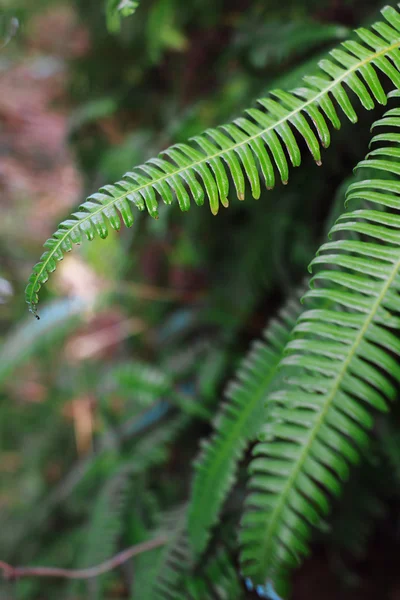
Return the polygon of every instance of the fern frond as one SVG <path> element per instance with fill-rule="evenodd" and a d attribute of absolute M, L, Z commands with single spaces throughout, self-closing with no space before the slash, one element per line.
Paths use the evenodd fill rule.
<path fill-rule="evenodd" d="M 215 430 L 210 440 L 205 442 L 201 453 L 195 464 L 196 472 L 194 480 L 189 511 L 189 534 L 193 548 L 199 554 L 204 550 L 210 537 L 212 526 L 216 523 L 223 503 L 236 478 L 237 466 L 249 441 L 256 439 L 260 427 L 264 420 L 264 403 L 276 378 L 277 368 L 292 329 L 300 312 L 298 300 L 291 300 L 280 312 L 278 317 L 270 323 L 264 333 L 264 341 L 256 342 L 242 362 L 233 381 L 228 385 L 225 393 L 227 400 L 217 413 L 214 425 Z"/>
<path fill-rule="evenodd" d="M 121 363 L 115 366 L 107 375 L 103 384 L 108 389 L 116 390 L 124 396 L 133 397 L 136 405 L 143 407 L 147 407 L 164 397 L 171 390 L 173 383 L 168 375 L 155 367 L 139 360 Z"/>
<path fill-rule="evenodd" d="M 253 67 L 260 68 L 281 66 L 285 61 L 305 55 L 311 51 L 318 49 L 321 45 L 345 39 L 351 32 L 345 26 L 328 23 L 327 24 L 308 19 L 301 19 L 288 22 L 286 14 L 284 18 L 278 19 L 268 18 L 267 22 L 263 19 L 250 20 L 245 26 L 245 30 L 239 34 L 236 44 L 240 49 L 245 51 Z"/>
<path fill-rule="evenodd" d="M 199 572 L 187 575 L 184 585 L 184 592 L 177 596 L 175 600 L 240 600 L 244 598 L 244 591 L 229 549 L 224 545 L 219 545 L 211 553 L 199 570 Z"/>
<path fill-rule="evenodd" d="M 271 96 L 259 100 L 260 108 L 249 109 L 245 117 L 238 118 L 234 122 L 206 132 L 191 139 L 190 143 L 174 145 L 155 158 L 129 172 L 117 184 L 105 186 L 88 198 L 72 216 L 61 224 L 53 236 L 45 244 L 46 250 L 33 270 L 26 291 L 26 299 L 32 311 L 36 313 L 39 291 L 66 252 L 70 251 L 74 243 L 81 243 L 84 237 L 91 241 L 96 235 L 106 238 L 110 226 L 118 231 L 123 223 L 129 227 L 134 221 L 134 208 L 140 211 L 147 210 L 152 217 L 158 218 L 158 203 L 161 198 L 168 205 L 176 198 L 182 211 L 188 211 L 191 201 L 201 206 L 207 198 L 213 214 L 217 214 L 220 205 L 227 206 L 230 187 L 228 173 L 232 178 L 239 200 L 245 199 L 246 178 L 256 200 L 261 194 L 260 170 L 267 188 L 274 188 L 277 172 L 283 183 L 287 183 L 289 175 L 289 163 L 286 152 L 293 167 L 301 164 L 301 151 L 295 135 L 303 139 L 317 164 L 321 162 L 321 148 L 330 145 L 329 124 L 338 129 L 341 125 L 332 98 L 338 104 L 348 119 L 354 123 L 358 118 L 349 96 L 348 90 L 354 92 L 364 108 L 372 109 L 375 101 L 385 105 L 386 97 L 378 76 L 378 72 L 387 76 L 396 88 L 400 88 L 400 15 L 393 7 L 386 7 L 381 12 L 388 23 L 376 23 L 373 27 L 376 33 L 363 29 L 356 30 L 360 41 L 349 41 L 330 53 L 330 58 L 320 61 L 321 75 L 305 77 L 305 85 L 290 93 L 278 90 L 271 92 Z"/>
<path fill-rule="evenodd" d="M 208 409 L 199 402 L 196 401 L 192 393 L 187 393 L 184 384 L 175 382 L 173 377 L 168 373 L 142 361 L 131 361 L 117 366 L 108 375 L 108 385 L 113 384 L 119 392 L 126 396 L 130 397 L 134 400 L 133 408 L 145 407 L 162 400 L 165 404 L 178 407 L 185 414 L 202 419 L 208 420 L 210 416 Z"/>
<path fill-rule="evenodd" d="M 152 559 L 152 563 L 145 582 L 141 582 L 140 590 L 136 585 L 133 590 L 132 599 L 139 597 L 143 600 L 175 600 L 179 594 L 185 574 L 191 566 L 192 562 L 192 557 L 188 542 L 186 531 L 187 511 L 185 506 L 174 510 L 167 514 L 162 521 L 162 531 L 169 539 L 168 543 L 162 550 L 158 552 L 158 556 Z"/>
<path fill-rule="evenodd" d="M 397 213 L 400 206 L 400 180 L 372 179 L 349 185 L 347 203 L 368 202 L 374 209 L 359 209 L 342 215 L 331 230 L 331 235 L 358 236 L 362 239 L 335 239 L 324 244 L 309 268 L 324 265 L 328 267 L 315 272 L 306 299 L 315 305 L 303 313 L 294 329 L 282 363 L 286 384 L 268 398 L 269 419 L 256 446 L 251 471 L 250 489 L 241 537 L 243 548 L 241 559 L 245 574 L 259 584 L 271 579 L 279 593 L 284 594 L 288 572 L 308 553 L 311 529 L 329 510 L 329 498 L 341 493 L 341 482 L 347 478 L 350 464 L 358 462 L 360 452 L 368 443 L 375 411 L 387 411 L 387 401 L 393 400 L 396 394 L 395 384 L 400 381 L 400 366 L 396 359 L 400 354 L 400 339 L 395 335 L 400 326 L 400 218 Z M 357 167 L 387 171 L 394 178 L 400 171 L 400 162 L 396 147 L 384 147 L 370 153 Z M 385 116 L 379 124 L 386 125 L 389 117 L 393 126 L 400 126 L 400 117 Z"/>
<path fill-rule="evenodd" d="M 132 600 L 136 599 L 139 595 L 142 600 L 225 600 L 238 599 L 243 597 L 243 588 L 237 570 L 232 557 L 233 538 L 231 524 L 228 531 L 224 530 L 220 540 L 203 559 L 200 565 L 195 565 L 194 558 L 189 543 L 186 526 L 187 522 L 187 509 L 182 507 L 166 515 L 162 530 L 169 537 L 169 543 L 159 552 L 157 557 L 153 557 L 152 564 L 148 564 L 147 568 L 140 578 L 140 594 L 138 585 L 133 591 Z"/>
<path fill-rule="evenodd" d="M 95 502 L 86 531 L 85 542 L 78 563 L 80 567 L 90 567 L 104 561 L 115 553 L 117 546 L 118 539 L 122 531 L 123 523 L 123 512 L 126 500 L 126 493 L 131 469 L 127 466 L 119 470 L 104 486 Z M 71 598 L 75 596 L 77 590 L 82 587 L 82 583 L 75 582 L 70 585 Z M 98 579 L 98 585 L 103 589 L 106 578 L 104 576 Z"/>

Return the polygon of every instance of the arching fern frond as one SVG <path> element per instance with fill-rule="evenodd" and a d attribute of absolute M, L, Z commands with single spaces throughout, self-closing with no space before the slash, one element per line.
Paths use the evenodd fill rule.
<path fill-rule="evenodd" d="M 233 561 L 229 548 L 224 545 L 218 545 L 207 558 L 197 573 L 188 575 L 184 584 L 184 591 L 178 596 L 176 596 L 176 600 L 240 600 L 244 599 L 244 591 L 237 570 L 235 563 Z"/>
<path fill-rule="evenodd" d="M 110 557 L 115 553 L 123 525 L 123 513 L 127 497 L 127 488 L 129 483 L 130 467 L 123 467 L 105 484 L 95 501 L 86 531 L 85 542 L 77 564 L 82 567 L 90 567 Z M 78 589 L 85 589 L 81 582 L 74 581 L 69 587 L 70 597 L 76 597 Z M 104 583 L 108 577 L 104 576 L 98 579 L 99 591 L 104 589 Z"/>
<path fill-rule="evenodd" d="M 264 333 L 264 341 L 256 342 L 242 362 L 233 381 L 228 384 L 225 395 L 227 399 L 218 412 L 214 423 L 215 431 L 210 440 L 204 442 L 202 451 L 196 463 L 196 472 L 193 484 L 191 503 L 189 509 L 189 534 L 193 548 L 199 554 L 204 550 L 211 534 L 211 528 L 217 520 L 223 503 L 236 478 L 237 464 L 242 457 L 247 444 L 256 438 L 261 425 L 264 421 L 264 404 L 273 384 L 276 380 L 277 368 L 292 329 L 300 312 L 299 301 L 291 300 L 280 312 L 278 318 L 271 321 Z"/>
<path fill-rule="evenodd" d="M 149 572 L 149 576 L 143 586 L 143 583 L 140 589 L 133 588 L 132 600 L 140 596 L 144 600 L 176 600 L 182 587 L 182 583 L 186 574 L 190 569 L 192 562 L 192 554 L 188 542 L 186 530 L 187 515 L 186 510 L 186 506 L 173 510 L 164 517 L 162 524 L 162 532 L 168 536 L 168 543 L 163 549 L 158 552 L 158 556 L 152 559 L 152 568 Z"/>
<path fill-rule="evenodd" d="M 81 243 L 84 237 L 91 241 L 96 235 L 106 238 L 110 226 L 118 231 L 123 223 L 129 227 L 134 221 L 134 208 L 148 211 L 152 217 L 158 218 L 158 203 L 161 198 L 168 205 L 176 198 L 182 211 L 189 210 L 191 201 L 201 206 L 207 198 L 213 214 L 217 214 L 220 204 L 227 207 L 231 176 L 239 199 L 244 200 L 247 179 L 253 198 L 259 198 L 261 191 L 260 170 L 267 188 L 274 188 L 278 172 L 283 184 L 289 180 L 289 160 L 294 167 L 301 164 L 301 150 L 296 138 L 303 138 L 317 164 L 321 162 L 321 146 L 326 147 L 330 144 L 329 124 L 336 128 L 341 126 L 332 98 L 338 104 L 348 119 L 355 123 L 357 114 L 347 91 L 353 91 L 365 109 L 372 109 L 375 101 L 385 105 L 386 97 L 378 76 L 378 72 L 387 76 L 396 88 L 400 88 L 400 15 L 393 7 L 385 7 L 382 12 L 387 23 L 376 23 L 373 27 L 376 33 L 363 28 L 357 31 L 360 42 L 349 41 L 330 53 L 330 58 L 320 61 L 321 75 L 305 77 L 305 85 L 289 93 L 278 90 L 272 92 L 270 97 L 259 100 L 260 107 L 249 109 L 245 117 L 238 118 L 234 122 L 206 132 L 191 139 L 190 143 L 174 145 L 155 158 L 129 172 L 116 184 L 103 186 L 99 192 L 89 197 L 69 219 L 63 222 L 53 236 L 45 244 L 46 250 L 33 270 L 26 291 L 26 300 L 35 314 L 40 289 L 65 253 L 71 250 L 74 243 Z"/>
<path fill-rule="evenodd" d="M 133 586 L 132 600 L 136 600 L 140 596 L 141 600 L 229 600 L 242 598 L 243 587 L 233 560 L 233 539 L 231 522 L 222 532 L 221 538 L 202 559 L 201 564 L 196 565 L 189 543 L 187 532 L 187 506 L 172 510 L 164 516 L 161 529 L 158 533 L 162 533 L 168 537 L 168 544 L 148 561 L 144 572 L 140 578 L 140 584 Z"/>
<path fill-rule="evenodd" d="M 400 181 L 381 178 L 354 183 L 348 188 L 347 203 L 368 202 L 373 208 L 361 208 L 342 215 L 330 231 L 335 240 L 324 243 L 310 267 L 325 267 L 315 273 L 306 299 L 315 304 L 301 315 L 286 349 L 286 355 L 281 364 L 286 383 L 268 399 L 269 418 L 254 453 L 247 509 L 243 520 L 241 561 L 245 574 L 260 585 L 271 579 L 280 594 L 284 596 L 288 572 L 308 553 L 311 529 L 329 510 L 329 498 L 341 493 L 341 482 L 347 478 L 350 465 L 358 461 L 360 452 L 368 443 L 375 411 L 387 411 L 387 403 L 396 396 L 396 385 L 400 380 L 400 366 L 395 357 L 400 356 L 400 341 L 396 334 L 400 326 L 400 216 Z M 400 173 L 399 147 L 384 147 L 371 152 L 357 167 L 384 170 L 393 177 Z M 400 116 L 386 116 L 379 124 L 400 127 Z"/>

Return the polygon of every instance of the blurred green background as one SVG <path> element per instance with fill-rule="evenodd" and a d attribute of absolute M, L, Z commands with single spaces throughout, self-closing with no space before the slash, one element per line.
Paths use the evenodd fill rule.
<path fill-rule="evenodd" d="M 209 420 L 221 399 L 223 387 L 251 340 L 257 337 L 284 297 L 302 282 L 310 259 L 343 202 L 343 185 L 357 161 L 365 154 L 374 113 L 362 114 L 356 131 L 346 122 L 323 157 L 324 170 L 305 157 L 302 168 L 293 172 L 288 186 L 264 193 L 259 201 L 231 199 L 230 207 L 214 218 L 204 206 L 183 215 L 176 206 L 162 207 L 159 221 L 140 217 L 133 228 L 83 246 L 66 257 L 44 290 L 39 322 L 27 313 L 23 291 L 32 266 L 40 256 L 42 243 L 85 196 L 175 142 L 231 119 L 274 86 L 289 89 L 311 71 L 321 56 L 348 36 L 353 27 L 373 21 L 382 5 L 370 0 L 263 0 L 141 0 L 135 14 L 121 19 L 110 0 L 3 0 L 0 7 L 2 47 L 0 51 L 0 474 L 0 559 L 15 564 L 85 567 L 98 563 L 123 548 L 147 539 L 171 520 L 179 520 L 189 492 L 192 463 L 201 438 L 210 432 Z M 394 469 L 374 463 L 381 475 L 380 498 L 366 494 L 368 519 L 362 534 L 338 527 L 317 541 L 314 554 L 295 577 L 294 599 L 400 598 L 397 501 L 389 480 Z M 0 583 L 0 599 L 152 598 L 149 589 L 158 555 L 156 551 L 88 584 L 36 579 Z M 234 516 L 244 494 L 240 485 L 231 498 L 226 520 Z M 350 489 L 346 506 L 354 500 Z"/>

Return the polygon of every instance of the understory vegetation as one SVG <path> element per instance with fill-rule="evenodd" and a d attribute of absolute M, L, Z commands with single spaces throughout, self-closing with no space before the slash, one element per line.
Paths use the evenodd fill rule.
<path fill-rule="evenodd" d="M 49 155 L 24 155 L 30 143 L 6 147 L 17 163 L 33 161 L 33 177 L 54 172 L 54 184 L 45 194 L 35 180 L 29 191 L 6 183 L 27 181 L 12 162 L 0 163 L 5 192 L 0 297 L 6 327 L 0 351 L 0 466 L 4 472 L 0 486 L 0 560 L 5 562 L 0 598 L 42 599 L 223 600 L 309 598 L 396 598 L 400 584 L 397 568 L 400 488 L 400 336 L 400 6 L 376 7 L 374 2 L 302 2 L 195 0 L 188 4 L 175 0 L 38 2 L 35 10 L 22 0 L 4 9 L 4 71 L 13 83 L 19 70 L 36 68 L 31 81 L 48 81 L 49 109 L 63 132 L 62 159 L 50 144 Z M 142 543 L 145 550 L 94 577 L 6 577 L 10 564 L 87 569 Z M 36 108 L 12 110 L 17 101 L 0 101 L 0 116 L 11 140 L 26 119 L 21 139 L 47 129 Z M 29 275 L 33 254 L 48 233 L 43 253 Z M 28 276 L 25 299 L 32 315 L 24 316 L 23 285 Z M 78 205 L 83 190 L 91 195 Z"/>

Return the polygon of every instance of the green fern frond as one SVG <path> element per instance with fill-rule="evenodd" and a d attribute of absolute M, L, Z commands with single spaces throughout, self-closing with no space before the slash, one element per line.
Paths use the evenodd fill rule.
<path fill-rule="evenodd" d="M 233 381 L 228 386 L 225 393 L 227 400 L 217 413 L 214 425 L 215 431 L 210 440 L 205 441 L 202 451 L 195 465 L 196 469 L 189 512 L 189 534 L 194 550 L 199 554 L 204 551 L 211 534 L 211 528 L 216 522 L 223 503 L 236 478 L 237 466 L 249 441 L 256 439 L 260 426 L 264 421 L 264 404 L 273 384 L 276 380 L 277 368 L 282 356 L 283 351 L 300 311 L 299 302 L 292 299 L 280 312 L 278 318 L 270 323 L 264 333 L 264 341 L 256 342 L 242 362 Z"/>
<path fill-rule="evenodd" d="M 149 406 L 154 403 L 161 400 L 165 401 L 181 410 L 185 414 L 202 419 L 208 420 L 210 416 L 209 410 L 194 398 L 191 394 L 185 393 L 185 387 L 174 380 L 172 375 L 164 371 L 142 361 L 131 361 L 117 366 L 107 375 L 108 386 L 112 385 L 121 394 L 129 397 L 134 400 L 133 407 L 137 409 L 143 407 Z"/>
<path fill-rule="evenodd" d="M 148 407 L 156 401 L 166 396 L 171 389 L 173 385 L 170 377 L 159 369 L 142 361 L 129 361 L 117 365 L 107 374 L 104 383 L 105 389 L 109 389 L 116 391 L 124 396 L 132 397 L 137 405 L 144 407 Z"/>
<path fill-rule="evenodd" d="M 269 397 L 267 424 L 255 449 L 251 470 L 250 489 L 241 537 L 243 548 L 241 559 L 245 574 L 259 584 L 264 584 L 266 579 L 271 579 L 280 594 L 284 593 L 288 573 L 308 553 L 311 528 L 329 511 L 330 497 L 340 495 L 342 481 L 347 478 L 350 465 L 358 461 L 360 452 L 369 442 L 368 430 L 372 428 L 374 412 L 387 410 L 387 401 L 393 400 L 396 395 L 395 383 L 400 381 L 400 366 L 395 357 L 400 356 L 400 339 L 395 335 L 400 326 L 400 216 L 400 180 L 371 179 L 349 185 L 346 203 L 367 202 L 373 209 L 362 208 L 342 215 L 330 231 L 335 238 L 322 246 L 309 268 L 326 265 L 314 275 L 306 298 L 315 305 L 301 315 L 286 349 L 286 355 L 282 362 L 286 385 Z M 358 168 L 383 170 L 393 177 L 400 173 L 399 147 L 384 147 L 370 153 L 367 158 L 359 163 Z M 392 126 L 400 126 L 400 118 L 391 111 L 376 125 L 386 125 L 390 118 Z M 372 143 L 381 139 L 376 135 Z"/>
<path fill-rule="evenodd" d="M 200 565 L 195 565 L 194 558 L 189 543 L 186 526 L 187 522 L 187 506 L 173 510 L 164 517 L 162 531 L 168 536 L 169 542 L 157 555 L 152 558 L 152 564 L 148 561 L 147 568 L 140 581 L 140 591 L 137 586 L 133 588 L 132 600 L 140 596 L 141 600 L 229 600 L 234 599 L 238 600 L 243 597 L 243 587 L 232 557 L 233 539 L 231 523 L 223 532 L 220 540 L 203 559 Z"/>
<path fill-rule="evenodd" d="M 84 237 L 91 241 L 96 235 L 105 238 L 110 227 L 119 230 L 123 222 L 128 228 L 134 221 L 133 206 L 140 211 L 147 210 L 152 217 L 158 218 L 158 203 L 161 198 L 168 205 L 176 198 L 182 211 L 188 211 L 191 201 L 201 206 L 207 198 L 213 214 L 217 214 L 220 204 L 227 207 L 230 188 L 228 172 L 232 178 L 239 200 L 245 199 L 246 178 L 256 200 L 261 194 L 260 170 L 267 188 L 274 188 L 278 172 L 283 183 L 287 183 L 289 175 L 289 163 L 286 152 L 293 167 L 301 164 L 301 151 L 295 135 L 303 139 L 317 164 L 321 162 L 321 148 L 330 145 L 329 124 L 338 129 L 341 125 L 332 98 L 338 104 L 348 119 L 354 123 L 357 119 L 357 112 L 353 106 L 346 88 L 354 93 L 365 109 L 373 109 L 375 101 L 386 105 L 386 97 L 377 73 L 384 73 L 396 88 L 400 88 L 400 15 L 393 7 L 387 7 L 381 12 L 388 23 L 378 22 L 373 27 L 376 33 L 363 28 L 356 31 L 361 41 L 344 42 L 341 49 L 333 50 L 329 59 L 320 61 L 321 75 L 305 77 L 305 85 L 290 93 L 278 90 L 272 92 L 270 97 L 259 100 L 260 108 L 248 109 L 247 115 L 217 129 L 211 129 L 191 139 L 190 143 L 174 145 L 155 158 L 129 172 L 117 184 L 105 186 L 88 198 L 72 216 L 61 224 L 55 234 L 45 244 L 46 250 L 33 270 L 26 291 L 26 299 L 32 311 L 36 314 L 39 291 L 66 252 L 70 251 L 74 243 L 81 243 Z"/>
<path fill-rule="evenodd" d="M 159 552 L 157 557 L 153 558 L 149 573 L 144 584 L 142 581 L 140 590 L 134 587 L 132 599 L 139 597 L 143 600 L 175 600 L 179 594 L 185 574 L 190 569 L 192 562 L 192 555 L 189 546 L 186 531 L 187 513 L 186 506 L 174 510 L 167 514 L 162 521 L 162 531 L 168 538 L 168 544 Z"/>
<path fill-rule="evenodd" d="M 104 486 L 95 502 L 86 532 L 85 541 L 78 563 L 81 568 L 89 567 L 98 564 L 112 556 L 116 551 L 118 539 L 122 531 L 123 523 L 123 511 L 125 507 L 129 477 L 132 471 L 128 466 L 119 470 Z M 70 585 L 71 597 L 75 597 L 76 591 L 82 588 L 82 583 L 75 582 Z M 98 578 L 97 592 L 103 589 L 106 577 Z"/>
<path fill-rule="evenodd" d="M 213 551 L 199 570 L 199 572 L 187 575 L 184 585 L 184 592 L 174 598 L 174 600 L 240 600 L 244 598 L 244 594 L 243 587 L 240 580 L 236 566 L 233 561 L 230 550 L 224 545 L 219 545 Z"/>
<path fill-rule="evenodd" d="M 340 41 L 346 38 L 352 31 L 343 26 L 329 23 L 325 24 L 311 19 L 299 19 L 288 21 L 287 17 L 278 19 L 268 18 L 266 22 L 257 15 L 257 19 L 246 22 L 244 31 L 240 32 L 236 44 L 241 51 L 245 51 L 253 67 L 260 68 L 280 66 L 294 57 L 301 57 L 319 48 L 324 44 Z"/>

